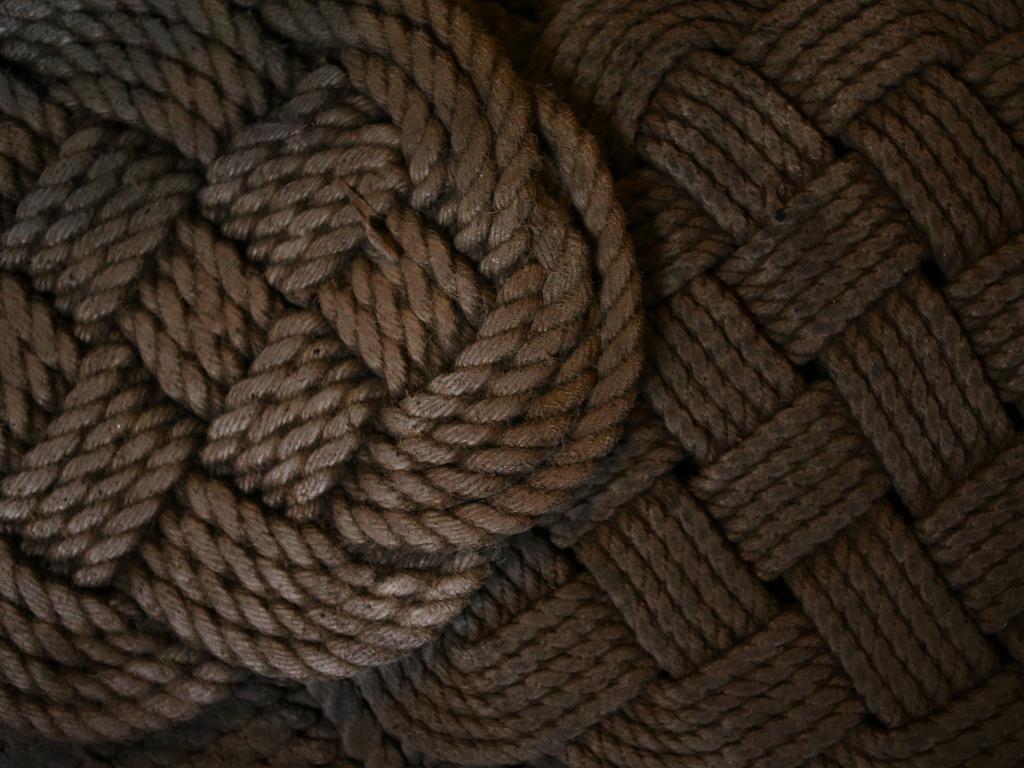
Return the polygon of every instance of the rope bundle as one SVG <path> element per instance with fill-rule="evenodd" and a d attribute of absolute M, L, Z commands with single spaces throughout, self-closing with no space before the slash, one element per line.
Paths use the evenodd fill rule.
<path fill-rule="evenodd" d="M 551 757 L 574 768 L 606 766 L 718 766 L 1017 765 L 1024 755 L 1024 442 L 1020 412 L 1024 399 L 1024 151 L 1019 94 L 1024 92 L 1024 6 L 1007 2 L 692 2 L 583 0 L 566 3 L 544 33 L 537 71 L 557 88 L 609 151 L 644 277 L 647 322 L 645 374 L 627 433 L 583 502 L 549 528 L 555 547 L 534 533 L 521 541 L 439 641 L 360 678 L 360 687 L 384 727 L 406 744 L 457 764 L 505 765 Z"/>
<path fill-rule="evenodd" d="M 380 665 L 425 642 L 461 610 L 507 537 L 567 508 L 619 437 L 640 368 L 640 290 L 629 240 L 595 144 L 550 96 L 533 97 L 464 10 L 442 2 L 262 3 L 257 12 L 213 2 L 69 2 L 5 3 L 0 28 L 4 226 L 0 263 L 3 445 L 0 490 L 0 719 L 11 727 L 76 741 L 123 739 L 194 716 L 248 674 L 301 682 Z"/>
<path fill-rule="evenodd" d="M 616 181 L 611 187 L 595 144 L 548 94 L 528 91 L 466 13 L 441 2 L 256 2 L 250 10 L 140 3 L 99 11 L 56 16 L 22 2 L 2 15 L 0 53 L 13 74 L 0 104 L 11 123 L 4 202 L 4 363 L 2 657 L 0 716 L 19 729 L 94 741 L 158 730 L 138 744 L 75 747 L 69 765 L 174 764 L 299 764 L 626 767 L 711 766 L 1018 766 L 1024 749 L 1024 4 L 1010 0 L 569 0 L 549 23 L 536 51 L 522 56 L 599 140 Z M 628 239 L 644 276 L 641 300 Z"/>

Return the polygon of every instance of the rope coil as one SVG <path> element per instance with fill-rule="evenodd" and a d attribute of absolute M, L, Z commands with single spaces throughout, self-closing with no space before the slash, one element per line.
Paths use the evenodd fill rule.
<path fill-rule="evenodd" d="M 422 645 L 458 614 L 486 576 L 502 541 L 571 505 L 619 436 L 640 372 L 640 289 L 625 224 L 594 142 L 550 96 L 534 96 L 464 9 L 441 2 L 270 2 L 250 11 L 215 2 L 127 3 L 73 1 L 3 4 L 0 54 L 6 62 L 3 269 L 3 459 L 0 504 L 3 537 L 0 716 L 7 725 L 57 739 L 103 741 L 132 737 L 196 715 L 250 674 L 298 682 L 351 675 Z"/>
<path fill-rule="evenodd" d="M 211 765 L 236 753 L 251 764 L 426 766 L 866 768 L 1016 767 L 1024 754 L 1024 113 L 1024 5 L 1014 0 L 568 0 L 550 17 L 534 2 L 472 11 L 519 42 L 546 21 L 537 47 L 514 56 L 557 95 L 525 86 L 470 12 L 440 0 L 198 2 L 105 4 L 70 0 L 59 15 L 53 3 L 11 3 L 0 25 L 0 57 L 11 63 L 0 92 L 5 121 L 0 339 L 4 346 L 0 509 L 0 718 L 17 731 L 88 742 L 61 752 L 74 765 Z"/>

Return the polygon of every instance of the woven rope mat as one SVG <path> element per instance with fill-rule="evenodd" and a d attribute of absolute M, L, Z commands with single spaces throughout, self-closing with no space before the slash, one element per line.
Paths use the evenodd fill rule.
<path fill-rule="evenodd" d="M 449 0 L 6 0 L 0 17 L 0 766 L 279 766 L 625 768 L 914 768 L 1024 766 L 1024 3 L 1002 0 L 515 0 L 459 4 Z"/>

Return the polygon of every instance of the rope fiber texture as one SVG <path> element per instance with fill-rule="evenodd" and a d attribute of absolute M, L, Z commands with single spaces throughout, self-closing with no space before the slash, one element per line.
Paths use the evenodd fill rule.
<path fill-rule="evenodd" d="M 250 0 L 224 9 L 210 0 L 8 0 L 0 14 L 3 138 L 3 434 L 0 494 L 0 710 L 12 759 L 78 767 L 174 765 L 531 766 L 535 768 L 1020 768 L 1024 757 L 1024 2 L 1010 0 L 566 0 L 532 48 L 513 52 L 538 88 L 525 86 L 477 23 L 523 47 L 554 5 L 488 2 L 470 9 L 434 0 Z"/>
<path fill-rule="evenodd" d="M 552 96 L 525 87 L 497 46 L 463 7 L 433 0 L 310 3 L 298 0 L 231 6 L 216 0 L 11 0 L 0 5 L 0 188 L 3 219 L 0 258 L 0 723 L 56 740 L 103 744 L 166 729 L 262 677 L 293 686 L 373 668 L 425 643 L 462 610 L 510 536 L 564 513 L 596 475 L 633 404 L 641 363 L 642 304 L 639 280 L 622 212 L 595 142 Z"/>

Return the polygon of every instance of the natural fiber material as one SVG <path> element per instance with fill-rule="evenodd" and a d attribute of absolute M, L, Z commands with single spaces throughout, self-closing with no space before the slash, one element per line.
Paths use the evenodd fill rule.
<path fill-rule="evenodd" d="M 641 2 L 581 0 L 567 3 L 546 32 L 539 68 L 609 149 L 642 267 L 648 320 L 646 372 L 634 424 L 603 481 L 571 525 L 556 525 L 556 542 L 573 549 L 582 566 L 567 583 L 584 590 L 601 632 L 614 637 L 615 668 L 597 711 L 573 721 L 550 714 L 571 695 L 551 676 L 533 723 L 509 738 L 478 728 L 462 743 L 408 700 L 431 685 L 405 663 L 402 675 L 384 672 L 370 699 L 392 729 L 459 759 L 495 762 L 555 748 L 570 766 L 772 765 L 1018 765 L 1024 757 L 1024 447 L 1020 409 L 1024 402 L 1024 66 L 1024 5 L 1010 2 Z M 532 637 L 531 648 L 557 645 L 560 634 Z"/>
<path fill-rule="evenodd" d="M 596 144 L 549 95 L 526 88 L 468 13 L 436 0 L 378 2 L 90 3 L 57 13 L 53 1 L 1 6 L 0 54 L 5 64 L 3 291 L 3 482 L 0 486 L 0 718 L 14 729 L 0 753 L 65 766 L 250 765 L 849 768 L 1022 765 L 1024 751 L 1024 4 L 1005 0 L 569 0 L 530 52 L 537 18 L 520 4 L 474 9 L 539 83 L 552 85 L 600 142 L 617 181 L 612 189 Z M 627 224 L 642 271 L 642 301 L 625 231 Z M 642 346 L 640 396 L 630 407 Z"/>
<path fill-rule="evenodd" d="M 531 94 L 493 43 L 459 6 L 441 2 L 260 2 L 258 12 L 211 2 L 68 2 L 4 3 L 1 13 L 4 226 L 0 264 L 3 450 L 0 489 L 0 720 L 54 739 L 106 742 L 164 728 L 227 696 L 247 674 L 299 682 L 350 675 L 420 646 L 462 610 L 506 538 L 564 510 L 592 478 L 620 433 L 640 368 L 640 288 L 622 216 L 594 143 L 550 96 Z"/>

